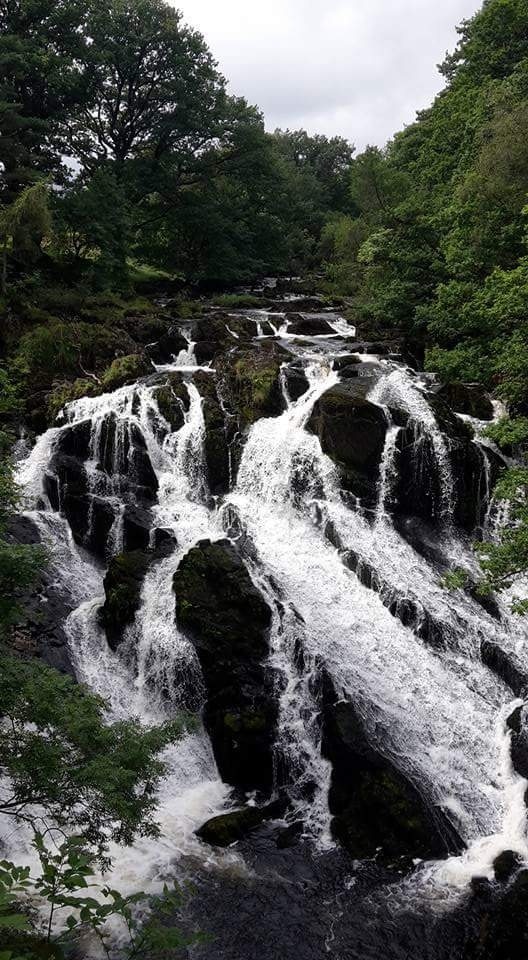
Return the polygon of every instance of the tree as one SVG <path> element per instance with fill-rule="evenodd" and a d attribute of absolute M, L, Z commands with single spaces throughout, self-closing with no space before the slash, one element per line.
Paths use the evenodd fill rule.
<path fill-rule="evenodd" d="M 86 18 L 87 5 L 80 0 L 0 0 L 0 155 L 2 162 L 0 173 L 0 201 L 11 202 L 22 189 L 44 173 L 58 174 L 62 167 L 61 144 L 58 136 L 60 123 L 65 121 L 73 107 L 85 99 L 87 78 L 81 67 L 81 54 L 86 38 L 82 28 Z"/>
<path fill-rule="evenodd" d="M 156 837 L 159 831 L 153 817 L 156 804 L 156 790 L 165 768 L 159 756 L 166 746 L 180 735 L 184 723 L 181 719 L 156 727 L 145 727 L 135 720 L 108 723 L 103 701 L 67 677 L 34 661 L 23 661 L 3 653 L 0 657 L 0 715 L 4 729 L 0 745 L 0 813 L 33 823 L 41 815 L 51 823 L 77 832 L 103 856 L 109 839 L 129 844 L 136 834 Z M 41 808 L 42 814 L 36 812 L 35 805 Z"/>
<path fill-rule="evenodd" d="M 16 260 L 24 259 L 25 263 L 34 261 L 40 256 L 42 239 L 51 231 L 51 218 L 47 183 L 40 181 L 32 186 L 26 187 L 10 205 L 0 210 L 0 241 L 2 262 L 0 288 L 3 295 L 7 291 L 7 267 L 9 250 Z"/>
<path fill-rule="evenodd" d="M 210 146 L 216 134 L 216 120 L 226 96 L 224 82 L 201 35 L 183 24 L 181 13 L 162 0 L 92 0 L 88 7 L 89 17 L 87 29 L 90 39 L 83 52 L 83 70 L 89 79 L 90 99 L 63 128 L 71 154 L 81 162 L 85 170 L 92 172 L 102 163 L 115 160 L 118 172 L 126 161 L 147 156 L 159 160 L 168 153 L 178 154 L 183 160 Z"/>

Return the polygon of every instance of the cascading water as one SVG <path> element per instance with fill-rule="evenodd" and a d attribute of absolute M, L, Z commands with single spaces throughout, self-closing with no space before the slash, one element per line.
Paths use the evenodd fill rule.
<path fill-rule="evenodd" d="M 317 679 L 323 667 L 340 695 L 354 703 L 371 743 L 415 784 L 431 803 L 445 812 L 469 848 L 464 855 L 423 869 L 402 887 L 401 896 L 413 885 L 413 897 L 461 888 L 476 872 L 491 875 L 494 856 L 508 848 L 528 859 L 523 796 L 527 784 L 512 770 L 505 720 L 519 701 L 479 658 L 482 639 L 498 640 L 505 651 L 526 653 L 526 637 L 512 621 L 497 621 L 464 592 L 446 593 L 437 570 L 400 535 L 391 517 L 398 472 L 398 444 L 401 428 L 392 422 L 390 409 L 402 410 L 412 424 L 418 446 L 425 436 L 433 451 L 438 477 L 443 540 L 453 562 L 472 570 L 475 562 L 454 526 L 455 483 L 448 445 L 419 380 L 403 367 L 384 364 L 367 400 L 386 409 L 387 429 L 378 482 L 377 506 L 373 524 L 341 494 L 338 469 L 306 426 L 317 400 L 340 381 L 331 360 L 343 350 L 344 321 L 334 322 L 335 337 L 292 339 L 276 317 L 272 326 L 296 358 L 303 360 L 309 389 L 293 403 L 282 378 L 283 414 L 256 422 L 246 434 L 237 472 L 231 462 L 231 489 L 220 503 L 209 498 L 204 446 L 206 435 L 202 399 L 192 377 L 197 369 L 192 343 L 170 364 L 157 366 L 154 378 L 100 397 L 77 400 L 64 410 L 64 425 L 48 431 L 18 468 L 29 512 L 49 546 L 56 578 L 69 583 L 74 606 L 65 624 L 77 676 L 107 699 L 113 717 L 140 716 L 148 723 L 165 718 L 179 708 L 199 710 L 206 693 L 194 647 L 175 625 L 173 579 L 182 558 L 199 540 L 236 536 L 233 525 L 253 547 L 247 560 L 252 577 L 274 610 L 270 640 L 270 663 L 278 677 L 279 719 L 275 757 L 276 787 L 288 786 L 295 816 L 303 821 L 303 831 L 324 850 L 331 846 L 327 797 L 332 767 L 322 758 Z M 116 653 L 111 650 L 99 622 L 105 570 L 74 542 L 65 518 L 52 510 L 44 481 L 65 430 L 89 422 L 89 449 L 85 465 L 90 496 L 107 498 L 115 514 L 106 549 L 108 557 L 122 549 L 133 445 L 143 444 L 156 477 L 157 497 L 150 507 L 152 530 L 162 530 L 170 548 L 151 562 L 142 587 L 139 609 Z M 214 855 L 195 838 L 193 831 L 230 802 L 230 789 L 220 781 L 208 737 L 203 730 L 188 734 L 167 752 L 169 775 L 162 788 L 160 813 L 162 840 L 137 842 L 130 850 L 113 850 L 115 885 L 126 891 L 157 887 L 191 857 L 212 869 L 245 870 L 242 858 L 233 853 Z M 155 391 L 164 375 L 182 373 L 187 397 L 183 425 L 174 432 L 160 410 Z M 349 553 L 377 572 L 378 590 L 368 588 L 344 561 Z M 429 646 L 420 633 L 420 613 L 441 626 L 445 643 Z M 395 613 L 398 598 L 412 602 L 419 614 L 416 623 L 406 625 Z M 256 339 L 263 338 L 264 312 L 255 323 Z"/>

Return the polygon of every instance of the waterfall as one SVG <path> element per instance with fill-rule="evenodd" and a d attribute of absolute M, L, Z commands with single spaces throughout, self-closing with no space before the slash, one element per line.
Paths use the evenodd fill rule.
<path fill-rule="evenodd" d="M 371 401 L 387 407 L 401 408 L 409 415 L 414 431 L 415 445 L 419 448 L 422 438 L 427 436 L 432 446 L 436 461 L 438 477 L 440 482 L 440 513 L 445 523 L 449 525 L 452 521 L 455 501 L 455 486 L 448 446 L 433 412 L 422 392 L 420 382 L 414 380 L 409 371 L 400 367 L 380 379 L 368 396 Z M 418 470 L 424 475 L 424 463 L 418 462 Z M 420 456 L 419 449 L 416 456 Z"/>
<path fill-rule="evenodd" d="M 462 889 L 475 873 L 491 876 L 494 856 L 509 848 L 528 858 L 523 795 L 527 784 L 512 769 L 506 719 L 519 702 L 480 659 L 482 640 L 496 641 L 506 653 L 527 656 L 526 632 L 506 615 L 498 621 L 463 591 L 446 592 L 437 568 L 400 535 L 391 518 L 398 476 L 401 421 L 390 411 L 403 410 L 414 433 L 418 459 L 424 437 L 432 450 L 439 486 L 444 548 L 452 564 L 474 571 L 475 562 L 464 538 L 457 534 L 454 517 L 455 483 L 449 447 L 419 378 L 399 365 L 379 364 L 379 376 L 366 398 L 384 408 L 388 427 L 379 471 L 375 519 L 366 517 L 341 490 L 340 469 L 322 450 L 319 438 L 306 429 L 316 402 L 340 381 L 331 361 L 346 349 L 344 320 L 332 321 L 335 338 L 290 337 L 286 320 L 261 313 L 256 321 L 256 342 L 270 325 L 305 372 L 309 387 L 299 400 L 290 401 L 283 362 L 280 384 L 284 409 L 278 416 L 258 420 L 243 433 L 239 470 L 231 469 L 231 490 L 222 498 L 210 498 L 204 449 L 207 433 L 192 340 L 171 364 L 157 366 L 152 377 L 102 396 L 82 398 L 66 406 L 58 425 L 47 431 L 17 468 L 27 510 L 49 547 L 52 574 L 71 591 L 72 610 L 64 624 L 77 676 L 107 700 L 112 718 L 140 716 L 146 724 L 163 720 L 181 708 L 199 712 L 207 695 L 194 646 L 175 624 L 174 575 L 183 557 L 199 540 L 237 539 L 253 580 L 273 609 L 269 662 L 277 678 L 279 714 L 275 759 L 275 789 L 288 788 L 293 816 L 304 823 L 303 832 L 322 851 L 332 848 L 328 800 L 331 766 L 321 755 L 321 706 L 318 687 L 323 669 L 340 695 L 353 703 L 373 746 L 407 776 L 425 798 L 449 817 L 469 848 L 464 855 L 422 868 L 400 891 L 412 897 Z M 125 891 L 161 888 L 164 878 L 185 873 L 187 860 L 208 870 L 246 870 L 238 852 L 212 853 L 193 834 L 203 822 L 241 799 L 220 781 L 208 736 L 200 727 L 167 750 L 168 776 L 161 789 L 161 839 L 139 840 L 127 850 L 114 848 L 114 885 Z M 106 563 L 123 548 L 126 512 L 134 498 L 132 452 L 134 444 L 147 454 L 158 488 L 148 507 L 152 558 L 142 585 L 139 608 L 116 652 L 111 650 L 99 621 Z M 114 514 L 104 558 L 96 561 L 73 537 L 65 516 L 53 509 L 43 480 L 70 429 L 89 431 L 85 468 L 90 498 L 105 498 Z M 156 390 L 172 372 L 182 374 L 188 401 L 182 424 L 175 432 L 160 411 Z M 225 417 L 235 417 L 218 383 L 219 406 Z M 486 459 L 483 475 L 482 506 L 489 496 L 490 478 Z M 441 643 L 428 643 L 427 623 L 435 624 Z M 166 549 L 156 554 L 156 533 L 162 531 Z M 362 567 L 373 572 L 370 583 L 353 571 Z M 413 610 L 413 618 L 402 616 L 400 607 Z M 431 470 L 431 464 L 417 464 L 417 470 Z"/>
<path fill-rule="evenodd" d="M 230 498 L 244 520 L 265 569 L 279 582 L 305 625 L 305 641 L 308 657 L 322 659 L 338 684 L 358 707 L 373 741 L 430 794 L 434 801 L 454 816 L 458 828 L 469 844 L 484 836 L 500 835 L 508 813 L 506 790 L 496 782 L 501 764 L 502 740 L 496 736 L 497 713 L 508 701 L 507 693 L 476 659 L 453 658 L 432 650 L 390 615 L 379 597 L 365 587 L 343 566 L 337 553 L 314 526 L 309 508 L 315 496 L 327 500 L 328 516 L 338 518 L 342 509 L 337 497 L 334 466 L 321 452 L 319 442 L 302 429 L 317 396 L 333 381 L 332 376 L 312 368 L 310 392 L 276 420 L 258 420 L 248 437 L 239 471 L 238 485 Z M 301 757 L 307 732 L 298 725 L 298 752 Z M 358 533 L 362 519 L 356 514 L 354 529 Z M 446 609 L 450 598 L 443 597 Z"/>

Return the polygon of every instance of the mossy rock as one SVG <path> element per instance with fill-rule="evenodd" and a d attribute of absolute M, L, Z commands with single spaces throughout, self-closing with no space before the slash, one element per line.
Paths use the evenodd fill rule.
<path fill-rule="evenodd" d="M 349 384 L 338 384 L 324 393 L 316 403 L 307 426 L 309 430 L 318 436 L 323 450 L 338 466 L 345 487 L 368 503 L 375 502 L 380 465 L 385 443 L 387 420 L 382 408 L 370 402 L 364 394 L 369 386 L 358 381 L 357 387 Z"/>
<path fill-rule="evenodd" d="M 278 416 L 283 412 L 285 405 L 280 382 L 281 367 L 287 355 L 275 343 L 255 349 L 240 349 L 226 357 L 218 368 L 226 384 L 233 409 L 237 414 L 241 428 L 248 427 L 261 418 Z"/>
<path fill-rule="evenodd" d="M 101 380 L 102 389 L 106 392 L 113 391 L 127 385 L 134 384 L 137 380 L 149 375 L 152 371 L 152 366 L 149 360 L 142 354 L 132 354 L 125 356 L 116 358 L 103 374 Z"/>
<path fill-rule="evenodd" d="M 204 723 L 210 736 L 219 770 L 224 781 L 247 790 L 270 790 L 273 782 L 273 743 L 275 739 L 278 710 L 276 689 L 273 676 L 266 662 L 269 655 L 269 632 L 271 612 L 266 601 L 254 584 L 242 559 L 229 541 L 216 542 L 202 541 L 184 557 L 174 578 L 178 625 L 185 630 L 194 644 L 202 669 L 207 695 L 204 711 Z"/>
<path fill-rule="evenodd" d="M 286 802 L 282 797 L 262 807 L 249 806 L 212 818 L 196 831 L 196 835 L 202 840 L 210 845 L 224 848 L 243 839 L 267 820 L 283 818 L 286 808 Z"/>
<path fill-rule="evenodd" d="M 229 443 L 232 439 L 229 422 L 227 421 L 218 396 L 215 375 L 199 371 L 194 378 L 194 382 L 199 391 L 202 398 L 202 405 L 205 427 L 205 436 L 204 449 L 207 471 L 208 484 L 211 494 L 216 495 L 227 492 L 230 478 Z"/>
<path fill-rule="evenodd" d="M 52 390 L 47 397 L 47 410 L 50 423 L 53 423 L 63 409 L 68 403 L 86 396 L 97 396 L 101 391 L 100 385 L 94 380 L 83 378 L 79 378 L 72 382 L 54 384 Z"/>
<path fill-rule="evenodd" d="M 147 552 L 137 550 L 115 556 L 111 562 L 104 581 L 105 601 L 99 615 L 100 621 L 105 630 L 110 647 L 115 650 L 122 641 L 125 629 L 133 622 L 139 608 L 143 581 L 152 558 Z"/>

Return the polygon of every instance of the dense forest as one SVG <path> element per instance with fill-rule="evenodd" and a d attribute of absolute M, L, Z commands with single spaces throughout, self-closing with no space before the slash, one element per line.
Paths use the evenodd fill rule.
<path fill-rule="evenodd" d="M 162 752 L 195 726 L 195 719 L 184 712 L 163 724 L 146 726 L 133 719 L 107 722 L 105 701 L 70 678 L 20 651 L 17 632 L 24 597 L 49 562 L 45 546 L 13 539 L 9 525 L 21 502 L 13 470 L 17 442 L 31 443 L 55 424 L 66 403 L 119 389 L 153 372 L 146 347 L 166 336 L 172 315 L 192 321 L 207 303 L 218 309 L 256 308 L 265 278 L 297 279 L 298 291 L 316 295 L 323 310 L 335 305 L 367 342 L 397 342 L 407 364 L 437 376 L 449 398 L 472 396 L 467 385 L 480 384 L 500 406 L 500 415 L 484 429 L 487 440 L 506 458 L 494 477 L 496 499 L 508 504 L 508 521 L 493 540 L 479 528 L 472 539 L 480 570 L 475 581 L 454 565 L 444 576 L 443 591 L 471 589 L 484 605 L 494 591 L 509 590 L 528 569 L 528 127 L 528 0 L 485 0 L 482 9 L 459 28 L 460 42 L 440 67 L 446 85 L 433 104 L 383 148 L 371 146 L 359 154 L 344 138 L 309 135 L 304 130 L 266 132 L 260 109 L 231 94 L 204 39 L 164 0 L 0 0 L 0 716 L 6 732 L 0 743 L 0 815 L 31 825 L 40 872 L 0 859 L 0 960 L 68 957 L 79 930 L 89 927 L 111 957 L 176 958 L 202 935 L 169 927 L 165 918 L 179 913 L 187 895 L 176 885 L 149 900 L 149 920 L 135 908 L 145 895 L 126 896 L 107 886 L 96 900 L 86 892 L 96 872 L 110 864 L 109 847 L 160 835 L 155 820 L 158 788 L 166 772 Z M 115 954 L 104 923 L 117 916 L 127 926 L 129 945 Z M 49 904 L 47 930 L 26 906 L 25 898 L 35 892 Z M 260 380 L 250 400 L 269 414 Z M 517 616 L 527 612 L 528 600 L 507 594 Z M 137 592 L 136 574 L 128 569 L 123 592 Z M 120 596 L 117 605 L 128 617 L 134 602 Z M 63 842 L 50 844 L 50 821 Z M 257 418 L 244 407 L 243 427 Z M 237 367 L 237 390 L 246 373 Z"/>

